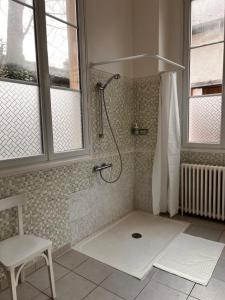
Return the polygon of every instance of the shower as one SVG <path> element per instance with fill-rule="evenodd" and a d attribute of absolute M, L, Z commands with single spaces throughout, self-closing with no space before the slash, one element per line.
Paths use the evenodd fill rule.
<path fill-rule="evenodd" d="M 105 89 L 113 79 L 118 79 L 116 80 L 120 79 L 120 74 L 115 74 L 109 78 L 105 83 L 100 82 L 96 83 L 98 84 L 96 85 L 99 90 L 105 90 Z"/>
<path fill-rule="evenodd" d="M 104 132 L 103 115 L 103 111 L 104 109 L 109 128 L 111 133 L 119 156 L 120 164 L 120 170 L 118 176 L 113 180 L 109 180 L 105 179 L 102 173 L 103 170 L 107 169 L 112 167 L 112 163 L 108 164 L 103 163 L 103 164 L 95 166 L 93 169 L 94 172 L 99 172 L 102 179 L 104 181 L 107 183 L 113 183 L 117 182 L 120 178 L 123 170 L 123 166 L 121 153 L 119 148 L 118 143 L 113 130 L 110 119 L 108 111 L 106 104 L 105 95 L 105 90 L 112 80 L 116 79 L 116 80 L 120 79 L 120 74 L 115 74 L 109 78 L 105 83 L 99 81 L 96 85 L 97 90 L 99 93 L 100 98 L 99 109 L 99 138 L 104 138 Z"/>

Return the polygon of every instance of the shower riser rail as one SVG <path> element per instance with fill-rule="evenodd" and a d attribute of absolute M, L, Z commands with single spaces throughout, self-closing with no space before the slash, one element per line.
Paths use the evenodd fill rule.
<path fill-rule="evenodd" d="M 225 221 L 225 167 L 205 165 L 190 164 L 184 163 L 181 166 L 181 210 L 182 214 L 186 213 L 196 215 L 203 217 L 210 218 L 217 220 Z"/>

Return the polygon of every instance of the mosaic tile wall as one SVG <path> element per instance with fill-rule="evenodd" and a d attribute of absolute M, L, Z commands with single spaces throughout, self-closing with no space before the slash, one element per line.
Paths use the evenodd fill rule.
<path fill-rule="evenodd" d="M 134 153 L 131 153 L 123 155 L 124 165 L 123 163 L 124 171 L 118 183 L 110 185 L 102 182 L 101 178 L 95 178 L 95 182 L 89 190 L 81 190 L 80 192 L 72 194 L 69 199 L 70 203 L 70 219 L 72 239 L 75 242 L 80 240 L 102 227 L 123 216 L 127 213 L 133 210 L 134 198 L 134 181 L 135 177 L 134 166 Z M 112 157 L 111 161 L 114 162 L 117 157 Z"/>
<path fill-rule="evenodd" d="M 137 123 L 139 127 L 149 129 L 149 132 L 147 136 L 137 136 L 135 143 L 135 206 L 136 208 L 151 212 L 152 210 L 152 195 L 151 186 L 152 170 L 154 155 L 157 139 L 158 108 L 159 100 L 159 76 L 152 76 L 150 77 L 140 78 L 135 80 L 134 84 L 135 96 L 135 107 L 136 114 L 135 118 Z"/>
<path fill-rule="evenodd" d="M 135 141 L 130 132 L 131 125 L 134 119 L 134 104 L 133 83 L 132 79 L 122 78 L 117 81 L 113 81 L 106 93 L 106 100 L 113 126 L 119 138 L 118 141 L 121 148 L 124 164 L 124 172 L 119 182 L 112 185 L 105 184 L 92 172 L 93 166 L 100 162 L 113 162 L 113 168 L 110 174 L 104 176 L 115 176 L 118 171 L 118 156 L 110 134 L 108 126 L 105 126 L 105 137 L 100 141 L 98 137 L 97 106 L 98 99 L 94 88 L 97 81 L 106 79 L 111 75 L 94 70 L 90 73 L 90 123 L 92 142 L 92 153 L 88 159 L 75 162 L 70 165 L 4 177 L 0 177 L 0 199 L 13 195 L 21 193 L 25 195 L 26 201 L 24 208 L 24 220 L 25 232 L 51 239 L 56 249 L 70 242 L 77 241 L 127 213 L 133 209 L 134 189 L 134 151 Z M 16 211 L 10 210 L 0 213 L 0 241 L 12 235 L 17 231 L 16 220 Z"/>
<path fill-rule="evenodd" d="M 109 117 L 117 139 L 121 151 L 134 151 L 135 143 L 135 137 L 131 133 L 131 126 L 134 121 L 135 115 L 135 110 L 134 87 L 132 79 L 122 78 L 119 80 L 113 80 L 105 91 L 106 106 L 109 112 Z M 99 98 L 100 96 L 96 90 L 95 84 L 99 81 L 104 81 L 113 75 L 104 72 L 100 72 L 96 70 L 92 70 L 91 83 L 91 89 L 90 93 L 91 97 L 91 124 L 92 132 L 93 154 L 95 157 L 107 153 L 114 153 L 116 150 L 105 115 L 103 115 L 104 129 L 104 138 L 99 140 L 98 134 L 99 122 L 98 124 L 99 116 Z"/>
<path fill-rule="evenodd" d="M 130 212 L 134 207 L 151 212 L 151 173 L 157 134 L 158 99 L 159 91 L 159 77 L 142 78 L 133 80 L 126 78 L 113 81 L 106 91 L 106 100 L 110 118 L 122 152 L 124 167 L 122 176 L 118 183 L 111 185 L 105 183 L 92 172 L 93 165 L 102 162 L 113 162 L 113 167 L 110 174 L 105 171 L 105 176 L 117 176 L 119 162 L 115 147 L 104 116 L 105 139 L 98 139 L 98 95 L 95 88 L 96 83 L 100 80 L 105 80 L 112 75 L 92 69 L 90 76 L 90 122 L 92 146 L 92 152 L 89 158 L 75 162 L 70 165 L 9 176 L 0 178 L 0 199 L 12 195 L 21 193 L 25 195 L 26 201 L 24 208 L 24 218 L 25 232 L 51 239 L 54 245 L 54 249 L 58 249 L 68 243 L 78 241 L 95 231 Z M 13 209 L 0 214 L 0 241 L 16 233 L 17 229 L 16 222 L 17 216 Z M 149 128 L 149 135 L 134 137 L 131 133 L 131 127 L 136 120 L 140 127 Z"/>
<path fill-rule="evenodd" d="M 185 163 L 204 164 L 212 165 L 225 166 L 225 153 L 210 153 L 206 152 L 182 151 L 181 154 L 181 161 Z"/>

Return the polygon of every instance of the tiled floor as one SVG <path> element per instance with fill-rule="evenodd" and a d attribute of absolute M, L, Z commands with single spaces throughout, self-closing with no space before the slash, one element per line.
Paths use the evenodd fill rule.
<path fill-rule="evenodd" d="M 198 299 L 203 300 L 225 300 L 225 251 L 223 252 L 214 272 L 211 280 L 207 287 L 204 287 L 184 279 L 154 268 L 142 282 L 130 276 L 92 259 L 75 251 L 71 250 L 55 260 L 54 265 L 56 284 L 57 300 L 79 300 L 83 299 L 88 300 L 130 300 L 134 299 L 139 300 L 194 300 Z M 18 287 L 18 300 L 45 300 L 49 299 L 50 291 L 47 270 L 45 266 L 26 278 L 26 282 Z M 187 233 L 213 240 L 225 242 L 225 225 L 192 218 L 185 219 L 193 224 L 187 229 Z M 5 290 L 0 295 L 0 300 L 10 300 L 9 290 Z"/>

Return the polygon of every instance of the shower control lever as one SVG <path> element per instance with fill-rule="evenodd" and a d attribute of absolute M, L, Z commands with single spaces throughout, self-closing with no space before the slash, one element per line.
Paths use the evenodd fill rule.
<path fill-rule="evenodd" d="M 111 168 L 112 167 L 112 163 L 107 164 L 103 163 L 103 164 L 99 166 L 99 165 L 94 166 L 93 171 L 96 172 L 100 172 L 105 169 Z"/>

